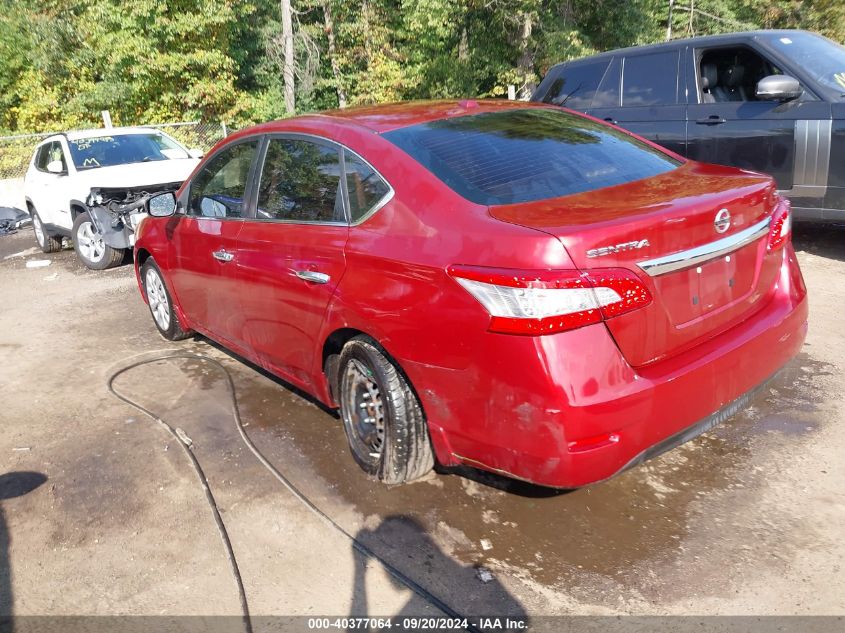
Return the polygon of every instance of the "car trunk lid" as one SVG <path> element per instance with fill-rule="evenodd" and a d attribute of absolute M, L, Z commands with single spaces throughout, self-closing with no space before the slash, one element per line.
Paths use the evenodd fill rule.
<path fill-rule="evenodd" d="M 645 365 L 681 352 L 730 328 L 763 306 L 774 285 L 779 267 L 778 257 L 767 250 L 769 220 L 776 201 L 774 185 L 770 177 L 728 168 L 689 162 L 676 169 L 645 180 L 545 201 L 489 207 L 494 218 L 548 232 L 561 240 L 574 264 L 582 270 L 623 267 L 636 272 L 655 298 L 649 306 L 608 320 L 606 324 L 621 350 L 633 367 Z"/>

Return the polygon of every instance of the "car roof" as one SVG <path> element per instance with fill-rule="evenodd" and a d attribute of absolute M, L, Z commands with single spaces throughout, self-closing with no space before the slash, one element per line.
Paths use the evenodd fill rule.
<path fill-rule="evenodd" d="M 728 44 L 755 39 L 761 36 L 775 36 L 779 35 L 786 36 L 797 33 L 807 33 L 813 35 L 819 34 L 804 30 L 795 30 L 782 29 L 778 30 L 759 30 L 745 31 L 672 40 L 654 44 L 634 46 L 606 51 L 595 55 L 569 60 L 556 64 L 554 68 L 566 65 L 621 55 L 634 54 L 645 54 L 678 48 L 690 45 L 698 47 Z"/>
<path fill-rule="evenodd" d="M 443 119 L 511 109 L 520 109 L 549 106 L 542 104 L 520 101 L 494 100 L 437 100 L 435 101 L 415 101 L 367 106 L 362 106 L 305 115 L 269 122 L 249 129 L 249 133 L 269 133 L 288 130 L 288 124 L 309 122 L 317 125 L 331 121 L 336 124 L 361 127 L 378 134 L 405 127 Z"/>

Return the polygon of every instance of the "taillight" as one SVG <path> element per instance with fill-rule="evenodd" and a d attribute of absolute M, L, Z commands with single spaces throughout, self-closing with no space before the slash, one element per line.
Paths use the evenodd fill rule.
<path fill-rule="evenodd" d="M 771 219 L 768 247 L 769 252 L 782 248 L 789 239 L 791 231 L 792 218 L 791 209 L 791 205 L 788 199 L 780 197 Z"/>
<path fill-rule="evenodd" d="M 528 271 L 459 266 L 451 266 L 448 271 L 453 278 L 484 306 L 491 316 L 489 331 L 516 334 L 546 334 L 568 330 L 599 322 L 648 305 L 652 300 L 650 292 L 633 272 L 623 269 L 595 269 L 584 272 L 574 270 L 558 271 Z"/>

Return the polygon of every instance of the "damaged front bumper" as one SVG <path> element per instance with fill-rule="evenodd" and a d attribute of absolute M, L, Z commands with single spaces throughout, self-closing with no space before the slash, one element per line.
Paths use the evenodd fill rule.
<path fill-rule="evenodd" d="M 116 249 L 132 248 L 135 241 L 135 232 L 139 224 L 147 215 L 147 201 L 154 195 L 169 191 L 175 192 L 181 186 L 181 182 L 175 182 L 155 185 L 129 188 L 93 188 L 85 202 L 92 223 L 107 245 Z"/>

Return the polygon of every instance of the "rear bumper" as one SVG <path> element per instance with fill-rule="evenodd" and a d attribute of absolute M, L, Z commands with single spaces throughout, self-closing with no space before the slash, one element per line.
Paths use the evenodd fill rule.
<path fill-rule="evenodd" d="M 463 463 L 543 485 L 569 489 L 602 480 L 701 434 L 747 405 L 757 389 L 799 352 L 806 334 L 808 313 L 806 291 L 792 247 L 787 245 L 776 290 L 767 305 L 743 323 L 689 351 L 644 368 L 634 369 L 626 362 L 603 324 L 537 338 L 490 334 L 490 343 L 465 370 L 450 370 L 411 363 L 405 367 L 426 409 L 434 447 L 441 464 Z"/>

